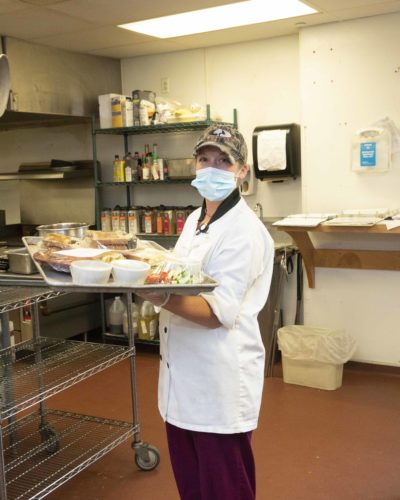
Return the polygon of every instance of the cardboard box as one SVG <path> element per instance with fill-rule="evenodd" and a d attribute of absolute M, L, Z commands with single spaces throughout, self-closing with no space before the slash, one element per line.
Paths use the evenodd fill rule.
<path fill-rule="evenodd" d="M 283 379 L 285 383 L 293 384 L 327 390 L 334 390 L 342 386 L 343 364 L 338 365 L 313 361 L 309 361 L 295 360 L 288 358 L 282 354 Z"/>
<path fill-rule="evenodd" d="M 156 99 L 156 95 L 154 91 L 140 90 L 133 90 L 132 93 L 133 118 L 133 126 L 141 126 L 140 117 L 140 103 L 142 100 L 146 100 L 150 102 L 155 104 Z"/>
<path fill-rule="evenodd" d="M 119 94 L 107 94 L 98 96 L 99 106 L 100 128 L 112 128 L 112 113 L 111 100 L 115 97 L 119 97 Z"/>

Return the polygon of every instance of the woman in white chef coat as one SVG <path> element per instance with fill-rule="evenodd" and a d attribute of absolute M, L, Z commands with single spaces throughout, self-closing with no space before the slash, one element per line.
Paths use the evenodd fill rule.
<path fill-rule="evenodd" d="M 204 198 L 203 206 L 189 216 L 175 248 L 179 255 L 202 260 L 202 270 L 217 281 L 219 285 L 212 291 L 195 296 L 149 293 L 144 296 L 160 308 L 160 342 L 159 409 L 166 426 L 171 461 L 181 500 L 251 500 L 255 498 L 255 468 L 251 445 L 251 435 L 257 424 L 261 401 L 264 376 L 265 353 L 258 325 L 257 316 L 267 300 L 272 275 L 274 252 L 273 241 L 262 223 L 241 197 L 238 186 L 247 173 L 247 148 L 243 137 L 235 128 L 223 125 L 208 128 L 201 136 L 194 149 L 196 161 L 196 179 L 191 183 Z"/>

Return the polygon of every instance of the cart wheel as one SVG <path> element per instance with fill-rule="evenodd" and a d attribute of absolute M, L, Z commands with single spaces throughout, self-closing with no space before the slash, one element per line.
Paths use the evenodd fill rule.
<path fill-rule="evenodd" d="M 160 462 L 160 455 L 159 451 L 156 447 L 143 443 L 139 445 L 132 446 L 135 450 L 135 463 L 137 467 L 144 471 L 150 471 L 156 468 Z"/>
<path fill-rule="evenodd" d="M 40 428 L 40 432 L 42 441 L 42 443 L 46 443 L 46 451 L 51 454 L 56 453 L 60 448 L 60 443 L 57 432 L 50 426 L 45 426 Z"/>

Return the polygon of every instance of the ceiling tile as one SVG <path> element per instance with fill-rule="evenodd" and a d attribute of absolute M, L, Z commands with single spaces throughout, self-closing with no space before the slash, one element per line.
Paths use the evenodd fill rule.
<path fill-rule="evenodd" d="M 142 19 L 220 5 L 242 0 L 152 0 L 145 1 L 129 0 L 0 0 L 0 34 L 64 49 L 119 58 L 155 53 L 161 53 L 262 39 L 295 33 L 303 27 L 295 23 L 305 23 L 304 28 L 318 24 L 390 13 L 400 11 L 400 0 L 303 0 L 309 5 L 320 10 L 320 13 L 288 20 L 284 20 L 221 31 L 163 40 L 145 36 L 117 28 L 116 24 Z"/>
<path fill-rule="evenodd" d="M 100 49 L 89 52 L 94 55 L 99 55 L 109 57 L 122 58 L 126 58 L 143 55 L 156 54 L 185 50 L 185 47 L 175 42 L 160 40 L 138 44 L 134 44 L 106 49 Z"/>
<path fill-rule="evenodd" d="M 0 18 L 0 33 L 25 40 L 29 40 L 43 36 L 48 36 L 61 33 L 66 33 L 93 28 L 93 24 L 54 12 L 44 8 L 31 7 L 14 13 L 5 13 Z"/>
<path fill-rule="evenodd" d="M 386 2 L 380 5 L 374 4 L 363 7 L 361 14 L 359 8 L 353 7 L 341 9 L 333 9 L 331 13 L 332 17 L 338 20 L 345 20 L 357 18 L 368 17 L 376 15 L 381 15 L 400 11 L 400 2 Z"/>
<path fill-rule="evenodd" d="M 255 24 L 248 27 L 244 26 L 240 27 L 210 32 L 169 39 L 181 44 L 188 48 L 207 47 L 225 44 L 229 44 L 287 35 L 297 33 L 301 28 L 323 23 L 330 22 L 334 19 L 326 14 L 318 14 L 273 22 Z M 302 23 L 299 27 L 296 23 Z"/>
<path fill-rule="evenodd" d="M 359 9 L 358 13 L 360 18 L 362 15 L 362 10 L 371 6 L 374 5 L 378 8 L 384 8 L 384 5 L 387 4 L 400 3 L 399 1 L 395 2 L 386 0 L 309 0 L 311 1 L 306 0 L 305 4 L 306 3 L 315 8 L 322 11 L 326 11 L 333 12 L 337 10 L 351 9 L 355 8 Z"/>
<path fill-rule="evenodd" d="M 0 14 L 3 14 L 9 12 L 14 12 L 20 10 L 26 9 L 28 7 L 25 4 L 16 2 L 13 0 L 0 0 Z"/>
<path fill-rule="evenodd" d="M 97 49 L 110 48 L 124 45 L 147 42 L 150 38 L 144 35 L 128 31 L 121 28 L 105 26 L 106 27 L 95 28 L 77 32 L 60 34 L 44 37 L 35 38 L 34 41 L 46 45 L 73 51 L 86 53 Z"/>
<path fill-rule="evenodd" d="M 100 24 L 106 24 L 115 25 L 145 19 L 205 8 L 215 6 L 241 1 L 243 0 L 185 0 L 184 2 L 180 0 L 171 1 L 159 0 L 144 1 L 140 2 L 133 0 L 70 0 L 50 7 L 51 9 L 63 13 Z"/>

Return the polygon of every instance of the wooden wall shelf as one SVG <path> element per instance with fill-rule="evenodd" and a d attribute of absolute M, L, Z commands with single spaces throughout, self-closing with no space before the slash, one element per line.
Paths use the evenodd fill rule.
<path fill-rule="evenodd" d="M 395 270 L 400 272 L 400 247 L 398 251 L 381 250 L 334 249 L 323 249 L 315 248 L 311 239 L 309 233 L 314 233 L 337 234 L 344 233 L 349 234 L 400 235 L 400 227 L 395 228 L 388 230 L 384 224 L 377 224 L 369 227 L 361 226 L 332 226 L 322 224 L 316 227 L 294 226 L 278 226 L 278 230 L 288 233 L 296 244 L 303 258 L 308 280 L 309 288 L 315 288 L 315 267 L 354 269 Z"/>

